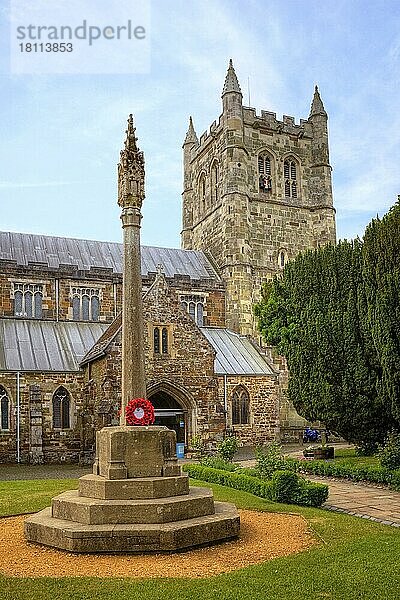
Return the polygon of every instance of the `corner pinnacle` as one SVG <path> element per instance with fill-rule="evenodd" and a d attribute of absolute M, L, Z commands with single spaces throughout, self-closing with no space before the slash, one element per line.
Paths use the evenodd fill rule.
<path fill-rule="evenodd" d="M 198 138 L 193 125 L 193 121 L 191 116 L 190 115 L 189 121 L 189 125 L 184 142 L 184 144 L 191 143 L 199 144 L 198 143 Z"/>
<path fill-rule="evenodd" d="M 328 116 L 324 108 L 324 106 L 319 93 L 318 87 L 319 86 L 315 85 L 315 89 L 310 112 L 310 117 L 318 115 Z"/>
<path fill-rule="evenodd" d="M 227 73 L 222 93 L 222 97 L 227 93 L 232 92 L 236 92 L 241 94 L 241 90 L 233 65 L 232 59 L 230 59 Z"/>

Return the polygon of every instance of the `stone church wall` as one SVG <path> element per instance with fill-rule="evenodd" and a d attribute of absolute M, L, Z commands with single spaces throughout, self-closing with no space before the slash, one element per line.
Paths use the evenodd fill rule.
<path fill-rule="evenodd" d="M 83 391 L 84 376 L 82 372 L 69 374 L 57 373 L 20 373 L 20 444 L 21 462 L 78 462 L 82 444 L 82 429 L 81 414 L 84 408 Z M 17 378 L 16 373 L 0 373 L 0 383 L 7 391 L 11 406 L 10 411 L 10 431 L 0 431 L 0 462 L 15 462 L 16 458 L 17 396 Z M 68 390 L 71 400 L 71 428 L 62 430 L 54 429 L 52 419 L 52 399 L 55 392 L 60 386 L 64 386 Z"/>

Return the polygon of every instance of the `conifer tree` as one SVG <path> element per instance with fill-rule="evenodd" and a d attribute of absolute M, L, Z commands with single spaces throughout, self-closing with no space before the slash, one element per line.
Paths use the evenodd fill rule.
<path fill-rule="evenodd" d="M 261 331 L 267 342 L 278 347 L 278 351 L 286 357 L 289 370 L 288 396 L 300 414 L 310 420 L 322 420 L 328 428 L 336 431 L 348 440 L 367 447 L 371 447 L 382 441 L 393 423 L 390 407 L 379 392 L 377 383 L 381 376 L 381 367 L 367 318 L 369 305 L 364 287 L 362 268 L 362 244 L 358 239 L 353 242 L 341 242 L 336 246 L 329 246 L 302 254 L 286 266 L 282 278 L 277 278 L 263 288 L 262 300 L 255 309 Z"/>
<path fill-rule="evenodd" d="M 365 289 L 368 306 L 366 317 L 380 361 L 382 371 L 381 376 L 377 383 L 378 394 L 382 401 L 389 403 L 393 415 L 396 421 L 395 426 L 400 430 L 400 199 L 381 220 L 377 218 L 370 223 L 365 232 L 363 251 L 363 273 Z"/>

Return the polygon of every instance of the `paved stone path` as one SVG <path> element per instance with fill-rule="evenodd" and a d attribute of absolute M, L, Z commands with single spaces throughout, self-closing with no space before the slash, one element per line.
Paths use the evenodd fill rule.
<path fill-rule="evenodd" d="M 397 527 L 400 527 L 400 492 L 396 492 L 384 487 L 379 487 L 361 483 L 354 483 L 350 481 L 307 475 L 307 479 L 328 484 L 329 488 L 329 495 L 327 501 L 323 506 L 323 508 L 345 513 Z"/>

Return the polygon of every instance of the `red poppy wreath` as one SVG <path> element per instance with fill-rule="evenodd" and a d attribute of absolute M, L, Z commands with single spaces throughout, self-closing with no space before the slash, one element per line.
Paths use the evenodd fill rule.
<path fill-rule="evenodd" d="M 153 406 L 149 400 L 142 398 L 137 398 L 130 400 L 127 404 L 125 412 L 126 421 L 127 425 L 149 425 L 153 424 L 155 419 L 154 410 Z"/>

